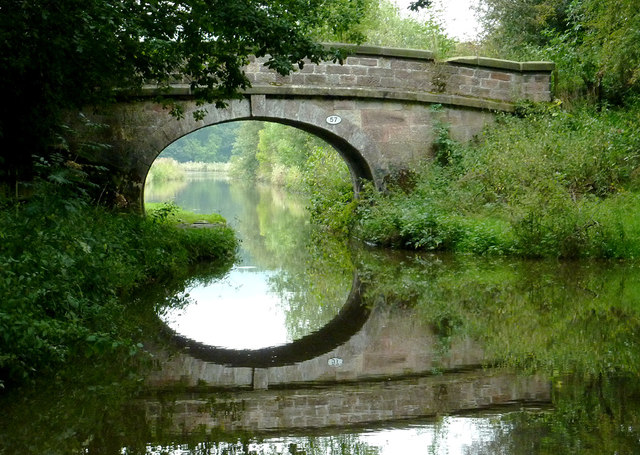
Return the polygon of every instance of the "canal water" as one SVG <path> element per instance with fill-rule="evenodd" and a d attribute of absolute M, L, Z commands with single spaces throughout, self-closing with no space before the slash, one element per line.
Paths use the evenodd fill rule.
<path fill-rule="evenodd" d="M 74 372 L 13 400 L 0 421 L 0 453 L 175 454 L 559 454 L 640 454 L 640 274 L 636 262 L 578 262 L 540 261 L 389 251 L 337 240 L 310 225 L 304 198 L 270 187 L 249 185 L 210 175 L 194 175 L 185 181 L 146 189 L 147 201 L 172 200 L 189 211 L 222 213 L 239 235 L 241 246 L 235 266 L 220 275 L 197 275 L 185 284 L 148 292 L 159 303 L 143 333 L 160 333 L 144 345 L 154 355 L 149 364 L 139 365 L 140 373 L 106 358 L 101 365 L 79 365 Z"/>

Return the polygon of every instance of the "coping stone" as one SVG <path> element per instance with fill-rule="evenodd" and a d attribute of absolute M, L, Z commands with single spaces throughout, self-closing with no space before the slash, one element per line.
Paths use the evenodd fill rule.
<path fill-rule="evenodd" d="M 435 57 L 432 51 L 416 49 L 410 49 L 387 47 L 367 45 L 356 45 L 340 43 L 326 43 L 322 45 L 327 49 L 334 48 L 347 50 L 353 55 L 362 55 L 381 56 L 407 58 L 421 60 L 426 60 L 433 61 Z"/>
<path fill-rule="evenodd" d="M 555 63 L 543 61 L 533 62 L 519 62 L 507 60 L 474 56 L 463 56 L 461 57 L 454 57 L 446 60 L 447 63 L 454 64 L 473 66 L 488 68 L 501 69 L 515 71 L 552 71 L 555 67 Z"/>

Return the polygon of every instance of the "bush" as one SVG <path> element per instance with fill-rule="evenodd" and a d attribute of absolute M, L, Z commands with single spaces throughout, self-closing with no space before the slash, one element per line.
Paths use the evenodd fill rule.
<path fill-rule="evenodd" d="M 304 190 L 310 196 L 310 204 L 309 208 L 313 222 L 326 227 L 336 233 L 346 234 L 350 233 L 353 224 L 356 205 L 353 186 L 350 173 L 344 161 L 334 150 L 316 146 L 308 157 L 302 177 Z"/>
<path fill-rule="evenodd" d="M 0 383 L 17 383 L 54 371 L 73 357 L 91 357 L 115 351 L 137 352 L 141 347 L 136 339 L 139 329 L 125 315 L 130 296 L 140 287 L 153 282 L 188 276 L 189 267 L 201 261 L 213 261 L 219 264 L 230 264 L 235 256 L 236 241 L 233 233 L 229 228 L 192 230 L 181 229 L 132 214 L 118 214 L 86 204 L 82 198 L 58 197 L 58 185 L 46 184 L 36 189 L 34 198 L 22 205 L 4 207 L 0 212 L 0 293 L 3 297 L 0 303 Z"/>

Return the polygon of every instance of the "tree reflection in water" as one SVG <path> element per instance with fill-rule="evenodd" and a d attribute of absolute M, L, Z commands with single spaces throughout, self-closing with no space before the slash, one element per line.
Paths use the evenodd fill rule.
<path fill-rule="evenodd" d="M 169 434 L 170 415 L 152 425 L 147 421 L 146 400 L 150 397 L 171 401 L 171 394 L 193 393 L 185 388 L 160 392 L 146 389 L 143 379 L 153 364 L 121 354 L 89 366 L 79 358 L 65 371 L 22 390 L 4 391 L 0 397 L 0 454 L 204 454 L 295 453 L 316 454 L 457 453 L 474 454 L 587 453 L 639 453 L 640 395 L 640 276 L 637 263 L 526 261 L 439 255 L 422 255 L 358 249 L 316 240 L 308 231 L 286 232 L 296 217 L 294 210 L 265 214 L 264 209 L 241 208 L 238 194 L 226 200 L 237 212 L 251 210 L 253 222 L 242 223 L 243 229 L 255 229 L 259 236 L 244 243 L 251 248 L 244 258 L 279 270 L 272 284 L 290 310 L 288 330 L 324 323 L 319 297 L 328 294 L 333 302 L 350 289 L 353 266 L 378 304 L 423 320 L 435 330 L 443 353 L 463 337 L 472 338 L 483 347 L 488 367 L 516 369 L 521 375 L 542 374 L 549 378 L 552 394 L 550 407 L 542 409 L 496 409 L 487 414 L 468 414 L 398 422 L 390 421 L 367 427 L 329 427 L 287 434 L 234 433 L 210 430 L 188 434 Z M 163 338 L 150 334 L 161 332 L 153 305 L 140 305 L 140 328 L 159 346 Z M 158 302 L 180 291 L 185 284 L 151 290 Z M 305 261 L 295 259 L 300 243 L 296 238 L 305 240 Z M 461 444 L 456 436 L 462 430 L 475 436 Z M 274 198 L 267 193 L 254 197 L 258 205 Z M 183 303 L 169 298 L 168 305 Z"/>

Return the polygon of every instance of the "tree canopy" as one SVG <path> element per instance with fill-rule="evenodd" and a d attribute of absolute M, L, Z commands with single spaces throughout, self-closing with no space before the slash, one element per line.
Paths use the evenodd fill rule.
<path fill-rule="evenodd" d="M 136 90 L 146 81 L 156 81 L 162 88 L 178 74 L 188 79 L 200 101 L 221 105 L 249 84 L 242 70 L 250 55 L 269 56 L 266 65 L 285 75 L 307 60 L 315 62 L 329 58 L 340 58 L 339 50 L 331 53 L 315 41 L 320 29 L 345 35 L 352 24 L 360 19 L 365 0 L 171 0 L 4 0 L 0 6 L 0 77 L 7 89 L 0 107 L 0 180 L 7 180 L 9 172 L 29 167 L 31 156 L 51 145 L 61 112 L 109 102 L 124 90 Z"/>
<path fill-rule="evenodd" d="M 560 91 L 571 96 L 591 95 L 599 101 L 619 104 L 640 93 L 640 11 L 637 0 L 481 0 L 484 7 L 483 24 L 487 33 L 485 50 L 501 58 L 524 59 L 548 59 L 557 63 L 560 74 Z"/>

